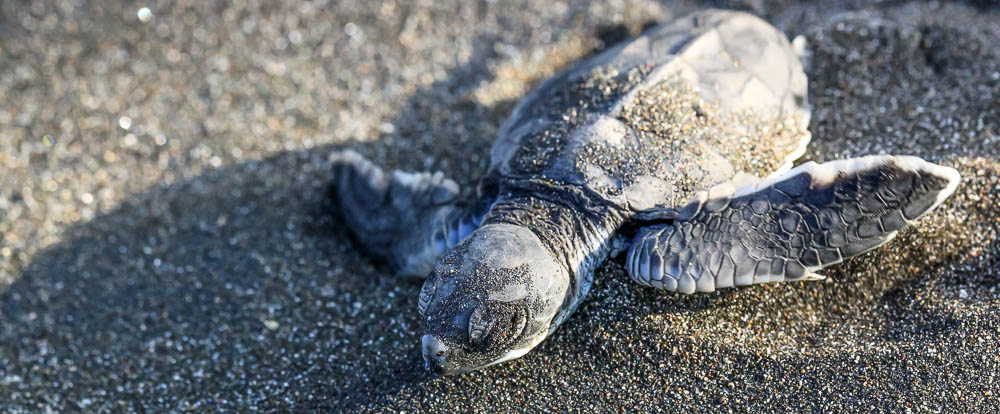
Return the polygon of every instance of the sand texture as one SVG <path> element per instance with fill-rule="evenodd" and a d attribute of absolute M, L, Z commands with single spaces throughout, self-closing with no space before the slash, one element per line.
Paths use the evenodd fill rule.
<path fill-rule="evenodd" d="M 478 4 L 461 0 L 257 2 L 4 1 L 0 2 L 0 411 L 10 413 L 83 412 L 509 412 L 513 411 L 856 412 L 996 411 L 1000 401 L 1000 9 L 990 2 L 850 1 L 817 6 L 789 1 L 715 1 L 708 5 L 749 9 L 810 44 L 811 144 L 802 160 L 822 161 L 869 154 L 912 154 L 959 169 L 964 180 L 947 202 L 885 247 L 825 270 L 826 281 L 765 285 L 690 296 L 658 292 L 632 283 L 616 261 L 602 266 L 588 300 L 554 335 L 522 359 L 464 375 L 436 378 L 424 373 L 418 346 L 417 281 L 394 278 L 383 265 L 366 257 L 330 212 L 328 154 L 351 147 L 389 168 L 441 170 L 471 191 L 488 164 L 489 148 L 502 121 L 529 88 L 567 65 L 642 30 L 643 26 L 707 6 L 698 3 L 501 1 Z"/>

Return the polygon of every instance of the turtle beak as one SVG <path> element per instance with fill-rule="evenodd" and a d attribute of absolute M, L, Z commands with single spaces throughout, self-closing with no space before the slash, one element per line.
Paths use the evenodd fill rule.
<path fill-rule="evenodd" d="M 451 374 L 457 372 L 453 367 L 449 367 L 448 362 L 448 358 L 451 353 L 450 347 L 437 337 L 433 335 L 427 334 L 422 337 L 422 352 L 425 363 L 425 368 L 430 371 L 440 374 Z"/>

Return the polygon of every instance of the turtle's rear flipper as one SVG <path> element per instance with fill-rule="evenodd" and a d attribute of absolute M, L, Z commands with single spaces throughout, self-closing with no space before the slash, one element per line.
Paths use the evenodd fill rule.
<path fill-rule="evenodd" d="M 455 202 L 459 192 L 458 184 L 439 173 L 394 171 L 386 173 L 353 150 L 334 153 L 330 158 L 334 174 L 332 196 L 339 208 L 345 223 L 369 252 L 387 261 L 397 273 L 402 275 L 424 277 L 429 274 L 438 258 L 447 249 L 457 244 L 478 226 L 486 207 L 483 202 L 467 205 Z"/>
<path fill-rule="evenodd" d="M 875 248 L 889 241 L 902 228 L 939 204 L 955 190 L 960 178 L 957 171 L 909 156 L 872 156 L 818 164 L 806 163 L 782 175 L 741 190 L 726 189 L 726 183 L 700 195 L 699 200 L 686 207 L 674 222 L 642 228 L 634 240 L 627 259 L 628 272 L 634 280 L 645 285 L 683 293 L 710 292 L 720 288 L 761 283 L 823 278 L 812 272 Z"/>

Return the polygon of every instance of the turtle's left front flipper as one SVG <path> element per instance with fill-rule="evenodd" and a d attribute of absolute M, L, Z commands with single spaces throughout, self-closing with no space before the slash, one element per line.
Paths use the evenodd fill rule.
<path fill-rule="evenodd" d="M 672 223 L 643 227 L 633 241 L 627 260 L 627 270 L 634 280 L 645 285 L 683 293 L 710 292 L 720 288 L 761 283 L 823 278 L 813 272 L 880 246 L 894 237 L 897 231 L 938 205 L 954 191 L 960 178 L 956 170 L 906 156 L 871 156 L 819 164 L 806 163 L 782 175 L 741 190 L 733 190 L 724 184 L 700 195 L 699 200 L 685 207 Z"/>
<path fill-rule="evenodd" d="M 428 275 L 439 257 L 449 248 L 457 244 L 477 227 L 489 206 L 487 199 L 467 203 L 459 202 L 459 186 L 441 173 L 391 171 L 387 173 L 356 152 L 349 150 L 332 154 L 330 160 L 333 170 L 333 197 L 339 208 L 346 224 L 369 252 L 387 261 L 399 275 L 423 277 Z"/>

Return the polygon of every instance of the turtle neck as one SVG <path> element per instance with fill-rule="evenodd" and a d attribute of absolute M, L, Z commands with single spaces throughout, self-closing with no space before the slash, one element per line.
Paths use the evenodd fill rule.
<path fill-rule="evenodd" d="M 537 183 L 527 186 L 520 182 L 518 186 L 502 186 L 501 195 L 484 218 L 483 226 L 502 223 L 524 227 L 535 233 L 556 260 L 566 268 L 571 278 L 571 287 L 567 293 L 567 306 L 572 310 L 586 294 L 592 284 L 594 271 L 607 257 L 611 249 L 611 236 L 624 220 L 616 207 L 574 186 L 558 186 L 550 184 L 542 184 L 543 188 L 535 188 Z"/>

